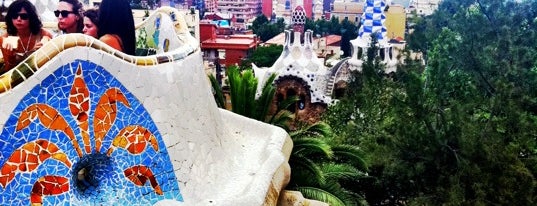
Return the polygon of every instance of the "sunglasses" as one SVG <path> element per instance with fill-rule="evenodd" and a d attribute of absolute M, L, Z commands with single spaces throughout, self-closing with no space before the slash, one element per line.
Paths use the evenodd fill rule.
<path fill-rule="evenodd" d="M 17 14 L 16 14 L 13 16 L 12 17 L 13 20 L 15 20 L 19 18 L 19 16 L 21 20 L 27 20 L 29 19 L 29 15 L 26 13 L 19 13 Z"/>
<path fill-rule="evenodd" d="M 61 15 L 64 19 L 65 18 L 70 14 L 73 13 L 73 14 L 76 12 L 64 10 L 58 11 L 60 10 L 55 10 L 54 13 L 56 17 L 59 17 L 61 13 Z"/>

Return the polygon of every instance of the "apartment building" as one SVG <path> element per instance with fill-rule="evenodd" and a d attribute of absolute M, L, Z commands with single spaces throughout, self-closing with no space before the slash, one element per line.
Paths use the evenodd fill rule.
<path fill-rule="evenodd" d="M 360 18 L 363 12 L 364 4 L 364 2 L 359 2 L 355 0 L 335 0 L 332 4 L 331 14 L 331 18 L 338 18 L 340 22 L 346 19 L 351 22 L 358 23 L 360 22 Z"/>
<path fill-rule="evenodd" d="M 253 21 L 258 15 L 262 13 L 262 0 L 218 0 L 217 4 L 218 6 L 218 11 L 224 13 L 230 13 L 234 15 L 236 19 L 235 27 L 240 28 L 247 28 L 247 25 Z"/>
<path fill-rule="evenodd" d="M 410 5 L 410 9 L 415 9 L 417 15 L 429 15 L 433 13 L 438 7 L 439 4 L 441 0 L 411 0 Z"/>

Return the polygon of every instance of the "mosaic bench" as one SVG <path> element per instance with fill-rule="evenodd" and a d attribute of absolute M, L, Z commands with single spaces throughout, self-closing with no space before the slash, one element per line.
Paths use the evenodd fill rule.
<path fill-rule="evenodd" d="M 292 145 L 287 133 L 282 129 L 237 115 L 216 107 L 203 67 L 199 42 L 191 36 L 181 14 L 174 9 L 165 8 L 147 18 L 145 22 L 155 22 L 160 16 L 159 25 L 147 23 L 146 32 L 154 44 L 146 39 L 146 46 L 155 49 L 156 55 L 142 57 L 125 55 L 95 39 L 81 34 L 62 35 L 51 40 L 15 68 L 0 76 L 0 205 L 229 205 L 275 205 L 280 192 L 290 179 L 288 160 Z"/>

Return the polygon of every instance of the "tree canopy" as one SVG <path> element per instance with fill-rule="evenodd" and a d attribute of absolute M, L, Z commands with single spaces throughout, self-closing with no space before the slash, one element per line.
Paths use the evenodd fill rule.
<path fill-rule="evenodd" d="M 264 42 L 269 40 L 275 36 L 283 32 L 285 28 L 284 18 L 278 18 L 275 23 L 271 23 L 265 16 L 261 14 L 261 15 L 257 16 L 255 20 L 253 22 L 251 28 L 254 34 L 255 34 Z"/>
<path fill-rule="evenodd" d="M 349 85 L 347 96 L 328 110 L 325 119 L 334 129 L 343 142 L 359 145 L 368 156 L 371 176 L 375 179 L 356 186 L 355 190 L 363 190 L 370 205 L 532 205 L 536 203 L 537 141 L 537 1 L 496 0 L 443 0 L 435 13 L 417 20 L 413 32 L 409 38 L 409 48 L 427 54 L 426 66 L 408 57 L 393 76 L 383 75 L 383 66 L 374 55 L 376 47 L 371 48 L 361 72 L 353 73 L 353 80 Z"/>

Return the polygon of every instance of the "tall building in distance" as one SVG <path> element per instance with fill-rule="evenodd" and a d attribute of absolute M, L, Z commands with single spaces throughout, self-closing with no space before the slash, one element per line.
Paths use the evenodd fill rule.
<path fill-rule="evenodd" d="M 269 19 L 271 19 L 273 13 L 273 0 L 262 0 L 262 11 L 263 15 Z"/>
<path fill-rule="evenodd" d="M 234 15 L 236 19 L 235 27 L 242 28 L 247 28 L 248 23 L 254 20 L 258 15 L 262 13 L 262 0 L 243 0 L 239 1 L 235 0 L 218 0 L 217 5 L 219 12 L 226 13 L 230 13 Z"/>
<path fill-rule="evenodd" d="M 296 7 L 301 6 L 304 11 L 307 18 L 312 19 L 313 17 L 313 8 L 314 4 L 313 0 L 274 0 L 273 4 L 273 8 L 272 10 L 276 16 L 276 18 L 284 18 L 286 23 L 291 24 L 292 13 Z"/>
<path fill-rule="evenodd" d="M 217 2 L 219 1 L 216 0 L 204 0 L 205 8 L 205 12 L 217 12 L 218 10 L 218 6 Z"/>
<path fill-rule="evenodd" d="M 355 0 L 335 0 L 332 4 L 331 14 L 331 18 L 338 18 L 340 22 L 346 19 L 347 20 L 351 22 L 357 23 L 359 22 L 363 12 L 364 6 L 364 2 L 360 2 Z"/>
<path fill-rule="evenodd" d="M 438 7 L 439 4 L 441 0 L 411 0 L 410 3 L 410 7 L 413 7 L 418 15 L 429 15 L 433 13 Z"/>

